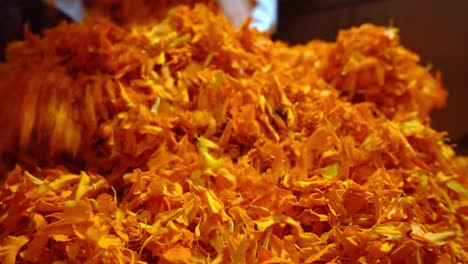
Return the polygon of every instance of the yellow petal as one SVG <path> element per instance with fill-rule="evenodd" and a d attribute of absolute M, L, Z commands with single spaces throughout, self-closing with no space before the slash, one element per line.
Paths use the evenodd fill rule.
<path fill-rule="evenodd" d="M 4 264 L 12 264 L 16 263 L 16 257 L 19 251 L 29 240 L 26 236 L 21 236 L 17 237 L 11 236 L 7 236 L 9 237 L 4 238 L 0 245 L 0 262 Z"/>
<path fill-rule="evenodd" d="M 338 163 L 335 163 L 326 167 L 322 170 L 322 176 L 326 179 L 331 179 L 335 178 L 338 174 L 339 170 L 340 167 Z"/>

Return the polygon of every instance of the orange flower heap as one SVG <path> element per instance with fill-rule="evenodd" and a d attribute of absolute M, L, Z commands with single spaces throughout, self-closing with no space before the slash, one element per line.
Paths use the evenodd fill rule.
<path fill-rule="evenodd" d="M 25 113 L 5 114 L 12 126 L 11 136 L 24 151 L 19 152 L 21 162 L 9 172 L 0 190 L 0 258 L 3 263 L 25 262 L 198 263 L 423 263 L 427 262 L 454 263 L 467 259 L 467 161 L 455 155 L 451 147 L 443 143 L 444 135 L 427 126 L 429 110 L 443 103 L 445 95 L 438 80 L 417 63 L 417 57 L 399 45 L 398 37 L 388 29 L 369 25 L 341 32 L 337 43 L 312 42 L 304 46 L 290 47 L 246 27 L 236 30 L 221 16 L 200 5 L 192 9 L 183 6 L 172 10 L 160 24 L 122 28 L 108 21 L 88 20 L 81 24 L 64 24 L 46 32 L 42 39 L 28 34 L 27 41 L 11 45 L 8 60 L 0 69 L 2 93 L 13 93 L 5 87 L 14 87 L 23 92 L 16 97 Z"/>
<path fill-rule="evenodd" d="M 192 7 L 196 4 L 204 4 L 212 10 L 217 9 L 216 1 L 212 0 L 134 0 L 130 1 L 122 0 L 82 0 L 89 16 L 96 17 L 107 17 L 111 19 L 116 23 L 123 25 L 143 24 L 152 23 L 162 20 L 166 17 L 168 10 L 173 7 L 180 5 L 186 5 Z"/>

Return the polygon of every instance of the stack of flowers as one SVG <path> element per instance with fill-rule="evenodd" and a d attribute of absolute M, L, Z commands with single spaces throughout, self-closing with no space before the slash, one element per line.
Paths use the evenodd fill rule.
<path fill-rule="evenodd" d="M 419 64 L 418 56 L 401 46 L 396 29 L 368 25 L 341 31 L 334 43 L 314 41 L 302 46 L 287 46 L 247 26 L 235 30 L 224 17 L 203 5 L 183 6 L 171 9 L 161 21 L 123 25 L 94 16 L 79 24 L 64 24 L 46 31 L 41 38 L 26 31 L 26 40 L 9 45 L 7 62 L 0 65 L 0 97 L 6 110 L 0 116 L 3 127 L 1 143 L 5 153 L 17 156 L 17 163 L 4 177 L 0 190 L 0 263 L 391 263 L 460 263 L 467 260 L 468 218 L 468 162 L 443 141 L 447 136 L 430 128 L 430 111 L 444 104 L 446 95 L 439 78 Z"/>

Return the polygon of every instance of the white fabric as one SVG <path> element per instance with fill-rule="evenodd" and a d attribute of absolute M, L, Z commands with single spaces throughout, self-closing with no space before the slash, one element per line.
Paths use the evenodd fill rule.
<path fill-rule="evenodd" d="M 257 4 L 251 13 L 252 19 L 251 27 L 257 28 L 260 31 L 274 30 L 277 23 L 277 14 L 278 4 L 277 0 L 256 0 Z M 60 10 L 66 14 L 71 18 L 76 21 L 82 21 L 85 15 L 85 9 L 81 0 L 56 0 L 52 2 Z"/>
<path fill-rule="evenodd" d="M 85 15 L 85 9 L 83 4 L 81 0 L 56 0 L 52 1 L 48 1 L 48 2 L 52 2 L 56 7 L 75 21 L 81 21 L 84 19 Z"/>
<path fill-rule="evenodd" d="M 277 12 L 278 8 L 278 4 L 277 0 L 257 0 L 256 2 L 257 4 L 253 11 L 251 15 L 252 19 L 251 27 L 257 28 L 260 31 L 274 30 L 276 26 L 278 13 Z"/>

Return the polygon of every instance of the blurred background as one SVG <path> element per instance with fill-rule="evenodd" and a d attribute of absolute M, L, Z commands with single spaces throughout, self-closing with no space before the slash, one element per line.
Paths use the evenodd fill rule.
<path fill-rule="evenodd" d="M 278 23 L 274 38 L 294 44 L 304 43 L 312 39 L 334 40 L 339 30 L 364 23 L 372 23 L 387 26 L 393 21 L 394 25 L 399 28 L 403 45 L 419 54 L 423 64 L 432 64 L 434 70 L 441 70 L 445 86 L 449 93 L 448 102 L 446 107 L 433 113 L 433 127 L 440 131 L 448 131 L 453 143 L 458 144 L 457 152 L 461 154 L 468 154 L 468 121 L 464 121 L 468 113 L 468 65 L 468 18 L 465 14 L 468 9 L 468 0 L 450 0 L 446 1 L 434 0 L 278 0 Z M 33 32 L 39 32 L 44 28 L 50 27 L 67 18 L 64 14 L 44 4 L 39 0 L 0 0 L 0 59 L 4 61 L 4 48 L 9 41 L 21 39 L 24 23 L 28 23 Z"/>

